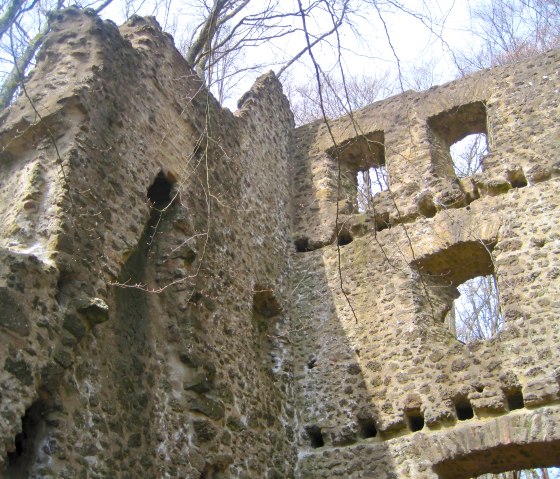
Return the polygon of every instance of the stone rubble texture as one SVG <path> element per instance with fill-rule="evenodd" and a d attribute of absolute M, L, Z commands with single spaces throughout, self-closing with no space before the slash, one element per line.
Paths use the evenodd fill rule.
<path fill-rule="evenodd" d="M 152 477 L 219 478 L 468 478 L 487 472 L 560 464 L 560 159 L 560 49 L 514 65 L 483 71 L 425 92 L 406 92 L 329 123 L 332 135 L 322 120 L 296 129 L 287 99 L 273 72 L 260 77 L 233 113 L 220 107 L 153 19 L 134 18 L 119 28 L 87 12 L 71 9 L 51 17 L 52 29 L 21 97 L 0 115 L 0 214 L 3 227 L 0 233 L 0 470 L 5 478 Z M 490 340 L 461 344 L 443 321 L 462 281 L 484 274 L 495 274 L 500 290 L 504 329 Z M 451 165 L 448 146 L 466 134 L 487 132 L 489 145 L 483 172 L 458 181 Z M 386 163 L 390 189 L 375 195 L 372 211 L 359 212 L 356 199 L 356 173 L 371 165 Z"/>

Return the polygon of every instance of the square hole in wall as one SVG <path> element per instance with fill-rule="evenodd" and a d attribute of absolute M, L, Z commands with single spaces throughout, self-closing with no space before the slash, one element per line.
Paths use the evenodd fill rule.
<path fill-rule="evenodd" d="M 474 418 L 474 411 L 470 402 L 468 398 L 464 397 L 460 397 L 455 400 L 455 407 L 457 418 L 458 420 L 462 421 Z"/>
<path fill-rule="evenodd" d="M 412 432 L 421 431 L 424 427 L 425 423 L 423 414 L 418 410 L 411 410 L 406 412 L 406 417 L 409 428 Z"/>
<path fill-rule="evenodd" d="M 306 426 L 305 431 L 307 436 L 309 440 L 309 445 L 313 448 L 320 448 L 324 446 L 324 440 L 322 432 L 320 427 L 316 425 Z"/>
<path fill-rule="evenodd" d="M 505 394 L 508 408 L 510 411 L 524 408 L 524 400 L 523 395 L 521 389 L 514 389 L 512 390 L 505 391 Z"/>
<path fill-rule="evenodd" d="M 378 432 L 375 423 L 374 419 L 370 417 L 362 417 L 364 418 L 359 418 L 358 422 L 359 428 L 359 436 L 364 439 L 373 438 L 377 436 Z"/>

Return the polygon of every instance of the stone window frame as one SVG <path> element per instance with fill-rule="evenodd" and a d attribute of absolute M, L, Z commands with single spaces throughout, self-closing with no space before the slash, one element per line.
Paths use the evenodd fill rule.
<path fill-rule="evenodd" d="M 422 277 L 422 283 L 426 288 L 422 288 L 421 294 L 430 296 L 429 301 L 426 301 L 426 307 L 431 310 L 430 315 L 436 315 L 435 321 L 446 324 L 450 332 L 458 342 L 462 342 L 458 337 L 454 325 L 448 321 L 448 312 L 453 306 L 453 301 L 459 297 L 458 287 L 467 281 L 476 277 L 492 275 L 497 281 L 497 272 L 492 251 L 497 241 L 467 240 L 469 241 L 460 241 L 434 253 L 416 259 L 412 266 Z M 463 260 L 469 258 L 468 263 Z M 502 310 L 503 305 L 499 304 Z M 500 294 L 498 289 L 498 299 Z"/>
<path fill-rule="evenodd" d="M 343 141 L 337 145 L 329 148 L 326 152 L 329 156 L 339 162 L 341 170 L 341 182 L 342 196 L 339 200 L 345 197 L 352 203 L 354 212 L 360 212 L 358 205 L 359 201 L 358 196 L 358 174 L 373 168 L 383 168 L 384 170 L 381 174 L 386 176 L 385 182 L 387 187 L 372 195 L 371 200 L 380 193 L 389 189 L 390 185 L 390 174 L 386 159 L 386 153 L 385 132 L 381 129 L 377 129 L 366 133 L 358 135 Z"/>
<path fill-rule="evenodd" d="M 430 145 L 431 167 L 433 174 L 438 177 L 456 179 L 457 175 L 454 168 L 450 149 L 452 145 L 473 134 L 485 134 L 487 138 L 487 145 L 488 155 L 491 151 L 491 135 L 488 116 L 488 106 L 486 100 L 475 100 L 440 112 L 428 118 L 426 123 Z"/>

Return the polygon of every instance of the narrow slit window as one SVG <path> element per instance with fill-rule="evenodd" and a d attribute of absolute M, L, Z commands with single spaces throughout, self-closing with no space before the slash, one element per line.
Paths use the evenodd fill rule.
<path fill-rule="evenodd" d="M 385 165 L 373 166 L 366 170 L 360 170 L 357 174 L 357 194 L 358 212 L 364 212 L 373 208 L 373 199 L 376 194 L 388 190 L 388 173 Z"/>

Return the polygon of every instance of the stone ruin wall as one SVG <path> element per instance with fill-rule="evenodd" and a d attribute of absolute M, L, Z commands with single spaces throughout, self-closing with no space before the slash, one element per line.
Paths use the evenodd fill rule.
<path fill-rule="evenodd" d="M 421 93 L 409 92 L 374 104 L 330 124 L 336 146 L 322 121 L 299 128 L 294 176 L 293 233 L 299 252 L 294 255 L 292 281 L 298 285 L 292 315 L 293 328 L 303 332 L 294 343 L 297 411 L 310 448 L 300 456 L 301 477 L 365 477 L 462 478 L 538 465 L 554 465 L 560 462 L 559 395 L 560 230 L 559 225 L 559 50 L 520 64 L 489 70 Z M 475 276 L 496 275 L 505 322 L 502 332 L 493 338 L 464 345 L 456 339 L 443 319 L 457 293 L 456 286 Z M 487 132 L 490 153 L 484 158 L 484 172 L 458 181 L 452 167 L 448 146 L 466 134 Z M 359 213 L 356 201 L 356 171 L 380 163 L 386 163 L 390 189 L 375 196 L 371 213 Z M 337 213 L 337 159 L 341 162 L 342 189 Z"/>
<path fill-rule="evenodd" d="M 219 107 L 155 22 L 136 17 L 120 28 L 76 9 L 52 17 L 52 30 L 22 97 L 0 117 L 0 216 L 0 336 L 0 468 L 4 477 L 375 478 L 464 478 L 491 471 L 560 464 L 560 333 L 559 130 L 560 50 L 512 66 L 496 68 L 421 93 L 405 92 L 331 123 L 335 144 L 322 121 L 295 129 L 288 103 L 274 74 L 263 75 L 241 100 L 236 114 Z M 491 340 L 461 344 L 442 321 L 459 283 L 484 273 L 497 276 L 505 322 L 502 332 Z M 447 147 L 466 134 L 486 132 L 491 146 L 482 173 L 457 181 Z M 358 212 L 355 177 L 360 168 L 386 163 L 390 189 L 375 196 L 371 212 Z"/>
<path fill-rule="evenodd" d="M 120 28 L 73 9 L 54 18 L 52 32 L 26 89 L 37 111 L 23 97 L 2 117 L 2 204 L 10 206 L 3 209 L 1 294 L 2 316 L 0 456 L 8 477 L 284 477 L 293 469 L 296 442 L 281 340 L 276 341 L 276 363 L 271 365 L 268 329 L 256 327 L 270 319 L 281 331 L 288 312 L 289 196 L 288 161 L 293 149 L 293 120 L 279 83 L 272 75 L 261 78 L 244 98 L 236 115 L 222 109 L 207 92 L 154 21 L 136 18 Z M 151 213 L 148 196 L 163 213 Z M 20 435 L 23 417 L 26 440 Z"/>

